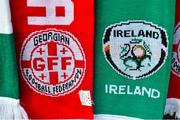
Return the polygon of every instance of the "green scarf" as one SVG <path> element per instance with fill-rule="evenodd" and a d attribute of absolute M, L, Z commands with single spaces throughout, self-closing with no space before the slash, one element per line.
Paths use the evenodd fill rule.
<path fill-rule="evenodd" d="M 109 0 L 103 1 L 101 0 L 96 0 L 96 18 L 95 53 L 95 79 L 94 90 L 95 112 L 95 119 L 133 119 L 137 118 L 146 119 L 161 119 L 163 115 L 167 91 L 168 83 L 170 76 L 171 54 L 174 22 L 175 0 Z"/>
<path fill-rule="evenodd" d="M 10 15 L 9 2 L 8 0 L 1 0 L 0 3 L 0 119 L 25 119 L 28 117 L 27 116 L 24 110 L 20 105 L 19 100 L 19 94 L 17 68 L 15 54 L 15 46 L 12 31 L 11 19 Z"/>

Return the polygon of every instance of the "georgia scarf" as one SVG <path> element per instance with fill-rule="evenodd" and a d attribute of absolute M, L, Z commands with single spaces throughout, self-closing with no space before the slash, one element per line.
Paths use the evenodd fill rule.
<path fill-rule="evenodd" d="M 93 119 L 92 99 L 93 65 L 93 49 L 94 13 L 93 0 L 83 1 L 85 0 L 11 0 L 11 8 L 13 21 L 14 31 L 16 39 L 16 46 L 18 61 L 20 81 L 20 93 L 21 97 L 20 99 L 23 106 L 27 112 L 30 119 L 50 119 L 54 118 L 61 119 Z"/>
<path fill-rule="evenodd" d="M 173 50 L 172 62 L 171 69 L 171 78 L 169 86 L 168 97 L 166 105 L 165 114 L 170 114 L 171 116 L 175 114 L 173 113 L 177 114 L 175 116 L 178 118 L 180 118 L 180 94 L 179 90 L 180 86 L 180 46 L 179 48 L 180 44 L 180 1 L 178 0 L 176 2 L 176 26 L 174 32 Z"/>
<path fill-rule="evenodd" d="M 133 119 L 137 118 L 148 119 L 161 119 L 163 115 L 166 97 L 167 97 L 167 89 L 170 76 L 171 54 L 174 22 L 175 0 L 110 0 L 96 0 L 96 18 L 95 49 L 95 78 L 94 91 L 95 113 L 95 119 L 118 119 L 116 120 L 125 119 Z"/>
<path fill-rule="evenodd" d="M 11 20 L 9 5 L 9 0 L 0 0 L 0 119 L 25 119 L 28 117 L 27 116 L 24 110 L 20 105 L 19 98 L 19 90 L 17 70 L 15 50 L 15 43 L 13 38 L 13 34 Z"/>

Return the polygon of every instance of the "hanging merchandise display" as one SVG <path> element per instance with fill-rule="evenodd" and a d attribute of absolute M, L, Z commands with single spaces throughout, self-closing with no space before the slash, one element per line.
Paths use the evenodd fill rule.
<path fill-rule="evenodd" d="M 0 119 L 26 119 L 27 117 L 27 115 L 24 110 L 20 105 L 19 98 L 19 91 L 18 78 L 16 60 L 15 49 L 15 45 L 14 43 L 12 27 L 10 13 L 9 4 L 9 0 L 1 0 L 0 3 Z"/>
<path fill-rule="evenodd" d="M 171 74 L 171 78 L 169 86 L 168 97 L 166 105 L 165 114 L 170 114 L 171 116 L 175 114 L 176 117 L 180 118 L 180 93 L 178 89 L 179 89 L 180 85 L 180 1 L 178 0 L 176 2 L 176 26 L 174 32 L 174 36 L 172 57 Z"/>
<path fill-rule="evenodd" d="M 11 7 L 14 31 L 16 40 L 16 46 L 19 70 L 20 82 L 20 96 L 21 103 L 27 112 L 30 119 L 48 119 L 52 118 L 71 119 L 93 119 L 92 96 L 93 68 L 93 57 L 94 15 L 94 1 L 92 0 L 87 1 L 81 0 L 76 1 L 72 0 L 21 0 L 18 2 L 15 0 L 11 0 Z"/>
<path fill-rule="evenodd" d="M 95 113 L 95 119 L 134 119 L 161 119 L 164 112 L 165 101 L 167 96 L 167 91 L 170 74 L 171 59 L 173 32 L 175 4 L 175 0 L 125 0 L 113 0 L 115 1 L 108 0 L 104 1 L 100 0 L 96 0 L 96 12 L 95 55 L 95 78 L 94 91 Z"/>

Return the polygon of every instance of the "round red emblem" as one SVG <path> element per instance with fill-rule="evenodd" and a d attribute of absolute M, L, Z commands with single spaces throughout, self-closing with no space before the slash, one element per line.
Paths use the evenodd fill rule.
<path fill-rule="evenodd" d="M 30 87 L 37 92 L 44 95 L 53 96 L 59 96 L 68 94 L 73 91 L 81 84 L 85 71 L 86 66 L 85 57 L 83 50 L 79 42 L 78 41 L 71 33 L 60 30 L 53 29 L 49 29 L 47 30 L 43 30 L 34 32 L 28 36 L 23 45 L 21 52 L 21 70 L 23 77 Z"/>

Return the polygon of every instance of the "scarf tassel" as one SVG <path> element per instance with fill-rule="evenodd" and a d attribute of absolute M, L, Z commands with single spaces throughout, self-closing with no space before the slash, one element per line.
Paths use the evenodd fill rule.
<path fill-rule="evenodd" d="M 180 118 L 180 100 L 178 99 L 172 98 L 168 98 L 166 102 L 165 113 L 165 115 L 168 115 L 173 116 L 175 113 L 176 118 Z"/>
<path fill-rule="evenodd" d="M 0 119 L 4 120 L 7 119 L 15 119 L 13 120 L 20 119 L 28 119 L 28 118 L 27 114 L 23 108 L 20 104 L 19 100 L 17 99 L 10 98 L 4 97 L 0 97 Z"/>

